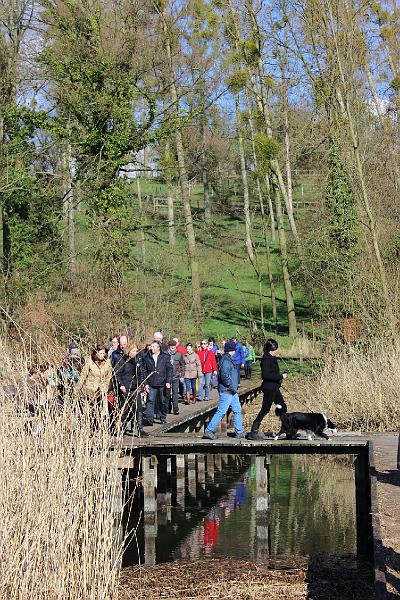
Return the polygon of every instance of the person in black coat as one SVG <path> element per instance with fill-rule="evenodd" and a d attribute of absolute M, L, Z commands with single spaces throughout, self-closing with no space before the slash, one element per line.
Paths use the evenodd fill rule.
<path fill-rule="evenodd" d="M 127 427 L 128 423 L 132 423 L 130 429 L 125 429 L 125 434 L 129 435 L 133 435 L 133 425 L 136 419 L 138 431 L 140 436 L 145 437 L 149 435 L 143 428 L 143 410 L 141 398 L 142 384 L 144 378 L 142 364 L 142 359 L 138 354 L 138 348 L 135 342 L 130 342 L 125 347 L 122 355 L 114 367 L 113 373 L 115 394 L 118 399 L 118 403 L 122 414 L 121 416 L 123 427 Z"/>
<path fill-rule="evenodd" d="M 262 421 L 269 412 L 273 403 L 280 405 L 286 410 L 286 404 L 281 393 L 280 389 L 283 379 L 287 377 L 286 373 L 281 374 L 277 358 L 278 352 L 278 343 L 273 339 L 268 339 L 264 346 L 264 354 L 261 360 L 261 365 L 263 400 L 261 409 L 252 424 L 251 430 L 246 437 L 251 440 L 264 439 L 264 436 L 259 435 L 258 432 Z"/>
<path fill-rule="evenodd" d="M 161 350 L 161 343 L 154 340 L 150 347 L 150 354 L 145 354 L 142 361 L 143 371 L 143 377 L 146 381 L 147 403 L 144 413 L 144 424 L 149 426 L 153 425 L 154 419 L 154 410 L 157 397 L 160 399 L 160 420 L 161 424 L 165 423 L 167 415 L 169 411 L 169 395 L 173 379 L 173 369 L 169 355 Z"/>

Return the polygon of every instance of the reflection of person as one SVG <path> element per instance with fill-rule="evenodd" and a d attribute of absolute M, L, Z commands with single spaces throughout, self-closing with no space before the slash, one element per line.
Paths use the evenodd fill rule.
<path fill-rule="evenodd" d="M 220 521 L 219 517 L 215 516 L 209 516 L 204 520 L 204 524 L 203 541 L 205 553 L 208 556 L 212 554 L 213 549 L 217 543 L 219 535 Z"/>
<path fill-rule="evenodd" d="M 247 487 L 246 482 L 240 482 L 236 485 L 235 492 L 235 509 L 238 508 L 240 509 L 243 505 L 245 501 L 247 493 Z"/>

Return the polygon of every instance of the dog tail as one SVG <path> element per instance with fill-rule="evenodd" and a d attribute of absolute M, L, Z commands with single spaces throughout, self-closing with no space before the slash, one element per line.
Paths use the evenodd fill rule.
<path fill-rule="evenodd" d="M 280 417 L 281 416 L 287 412 L 287 408 L 283 406 L 280 404 L 276 404 L 275 411 L 276 416 Z"/>

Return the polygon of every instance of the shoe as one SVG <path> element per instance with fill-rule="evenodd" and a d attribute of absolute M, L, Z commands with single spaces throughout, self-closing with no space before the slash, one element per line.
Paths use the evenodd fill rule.
<path fill-rule="evenodd" d="M 185 404 L 187 405 L 191 404 L 190 395 L 190 393 L 186 393 Z"/>
<path fill-rule="evenodd" d="M 158 424 L 162 424 L 161 425 L 166 423 L 166 420 L 164 419 L 159 418 L 155 418 L 154 421 L 154 423 Z"/>
<path fill-rule="evenodd" d="M 124 433 L 125 436 L 134 436 L 134 432 L 131 428 L 130 430 L 126 430 Z"/>
<path fill-rule="evenodd" d="M 197 396 L 197 392 L 193 392 L 192 404 L 196 403 Z"/>
<path fill-rule="evenodd" d="M 237 439 L 245 439 L 247 435 L 245 431 L 240 431 L 242 432 L 235 432 L 235 436 L 233 436 Z"/>
<path fill-rule="evenodd" d="M 179 415 L 180 414 L 179 411 L 178 409 L 178 411 L 174 411 L 173 414 L 175 415 Z"/>
<path fill-rule="evenodd" d="M 215 440 L 217 437 L 215 433 L 211 431 L 208 431 L 206 430 L 203 435 L 202 438 L 203 439 Z"/>
<path fill-rule="evenodd" d="M 153 422 L 147 421 L 148 420 L 143 420 L 143 426 L 149 427 L 153 426 Z"/>
<path fill-rule="evenodd" d="M 143 430 L 142 430 L 140 431 L 139 432 L 139 437 L 150 437 L 150 434 L 147 432 Z"/>
<path fill-rule="evenodd" d="M 266 439 L 264 435 L 257 432 L 250 432 L 245 435 L 246 439 L 252 441 L 262 441 Z"/>

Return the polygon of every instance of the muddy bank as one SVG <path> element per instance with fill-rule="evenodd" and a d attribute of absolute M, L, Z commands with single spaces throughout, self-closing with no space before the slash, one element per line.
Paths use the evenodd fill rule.
<path fill-rule="evenodd" d="M 121 579 L 121 593 L 120 600 L 130 600 L 137 597 L 153 600 L 167 598 L 175 600 L 183 599 L 198 600 L 212 599 L 217 600 L 299 600 L 303 599 L 324 600 L 373 600 L 373 586 L 370 565 L 360 565 L 353 558 L 318 556 L 311 559 L 304 557 L 275 558 L 261 564 L 255 564 L 248 561 L 232 559 L 215 559 L 181 560 L 153 566 L 139 567 L 130 567 L 123 569 Z"/>

